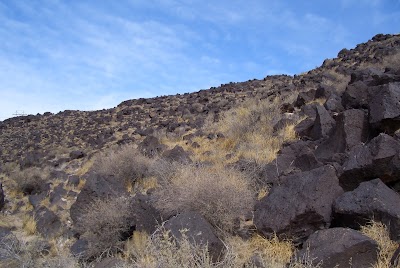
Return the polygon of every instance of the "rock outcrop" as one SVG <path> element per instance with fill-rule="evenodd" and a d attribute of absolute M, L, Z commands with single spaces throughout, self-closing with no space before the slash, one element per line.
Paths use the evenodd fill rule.
<path fill-rule="evenodd" d="M 302 249 L 298 254 L 299 258 L 308 258 L 315 265 L 321 264 L 317 267 L 329 268 L 334 267 L 372 267 L 377 261 L 378 255 L 378 246 L 375 241 L 355 230 L 342 228 L 331 228 L 333 229 L 321 230 L 316 232 L 310 236 L 304 244 Z"/>
<path fill-rule="evenodd" d="M 335 200 L 333 207 L 335 221 L 335 225 L 339 225 L 356 229 L 372 220 L 379 221 L 385 224 L 388 227 L 392 240 L 400 240 L 400 195 L 395 192 L 388 187 L 379 179 L 373 180 L 361 183 L 359 187 L 352 191 L 344 193 Z"/>
<path fill-rule="evenodd" d="M 294 239 L 294 241 L 301 242 L 314 232 L 321 229 L 327 228 L 330 226 L 332 215 L 332 205 L 335 199 L 343 193 L 336 175 L 335 170 L 332 166 L 324 166 L 319 168 L 289 176 L 283 180 L 282 184 L 273 187 L 268 195 L 257 203 L 255 207 L 254 218 L 254 222 L 259 232 L 266 236 L 270 236 L 276 234 L 281 237 Z"/>

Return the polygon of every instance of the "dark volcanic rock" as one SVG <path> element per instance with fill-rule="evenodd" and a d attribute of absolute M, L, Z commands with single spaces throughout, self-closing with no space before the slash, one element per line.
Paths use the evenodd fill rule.
<path fill-rule="evenodd" d="M 127 191 L 125 187 L 124 182 L 116 179 L 112 176 L 104 177 L 96 174 L 92 174 L 87 180 L 85 185 L 82 189 L 77 198 L 77 199 L 70 209 L 70 215 L 75 224 L 79 224 L 80 218 L 86 207 L 90 205 L 95 199 L 104 199 L 114 197 L 118 197 L 126 195 Z"/>
<path fill-rule="evenodd" d="M 324 106 L 328 111 L 338 113 L 338 112 L 342 112 L 344 109 L 344 107 L 342 105 L 342 100 L 340 96 L 336 94 L 331 94 L 327 99 L 325 103 L 324 102 Z"/>
<path fill-rule="evenodd" d="M 61 222 L 56 214 L 45 207 L 44 208 L 43 206 L 34 211 L 34 215 L 36 222 L 36 228 L 39 233 L 43 236 L 47 238 L 56 236 L 61 230 Z"/>
<path fill-rule="evenodd" d="M 35 208 L 38 208 L 43 200 L 47 197 L 47 193 L 41 193 L 39 194 L 29 195 L 28 198 L 29 203 Z"/>
<path fill-rule="evenodd" d="M 173 148 L 173 149 L 165 151 L 161 156 L 169 161 L 173 161 L 183 163 L 192 163 L 192 161 L 190 158 L 189 153 L 184 150 L 181 146 L 177 145 Z"/>
<path fill-rule="evenodd" d="M 88 251 L 89 242 L 85 239 L 84 238 L 80 238 L 71 246 L 70 251 L 73 256 L 79 259 L 83 259 L 87 258 L 86 252 Z"/>
<path fill-rule="evenodd" d="M 62 197 L 63 197 L 67 194 L 67 190 L 64 189 L 63 183 L 61 183 L 53 189 L 53 190 L 49 195 L 49 200 L 51 204 L 55 204 L 60 201 Z"/>
<path fill-rule="evenodd" d="M 69 186 L 74 186 L 74 187 L 78 186 L 80 182 L 80 178 L 79 177 L 75 175 L 72 175 L 68 177 L 67 184 Z"/>
<path fill-rule="evenodd" d="M 131 213 L 129 219 L 130 224 L 132 230 L 145 231 L 149 234 L 151 234 L 155 231 L 157 227 L 162 221 L 160 213 L 157 209 L 154 208 L 149 197 L 141 194 L 137 194 L 136 196 L 131 199 L 130 206 L 130 211 Z"/>
<path fill-rule="evenodd" d="M 390 265 L 392 265 L 392 267 L 398 267 L 400 263 L 400 243 L 399 246 L 392 256 L 390 261 Z"/>
<path fill-rule="evenodd" d="M 83 151 L 79 150 L 75 150 L 75 151 L 70 152 L 69 156 L 71 160 L 78 159 L 85 157 L 86 155 Z"/>
<path fill-rule="evenodd" d="M 161 145 L 159 141 L 156 137 L 152 136 L 147 136 L 139 145 L 138 147 L 141 153 L 149 157 L 152 157 L 160 154 L 165 150 L 166 146 L 162 144 Z"/>
<path fill-rule="evenodd" d="M 224 246 L 220 239 L 216 236 L 212 226 L 199 214 L 195 212 L 185 212 L 175 216 L 166 222 L 164 227 L 166 231 L 170 231 L 172 236 L 176 238 L 179 241 L 182 237 L 182 231 L 188 237 L 189 241 L 198 245 L 208 245 L 208 249 L 214 260 L 216 260 L 221 257 L 222 251 Z"/>
<path fill-rule="evenodd" d="M 5 204 L 5 195 L 3 190 L 2 183 L 0 183 L 0 211 L 1 211 Z"/>
<path fill-rule="evenodd" d="M 303 120 L 298 124 L 296 125 L 294 130 L 295 130 L 297 136 L 301 137 L 303 139 L 310 139 L 311 134 L 310 134 L 312 129 L 314 125 L 314 119 L 310 118 L 307 118 Z"/>
<path fill-rule="evenodd" d="M 304 92 L 300 92 L 298 95 L 297 99 L 294 104 L 296 107 L 300 107 L 306 104 L 306 103 L 311 101 L 314 100 L 315 95 L 316 91 L 312 89 L 313 90 L 311 90 Z"/>
<path fill-rule="evenodd" d="M 376 178 L 380 178 L 384 183 L 394 182 L 398 181 L 400 177 L 400 162 L 399 157 L 400 147 L 400 143 L 389 135 L 384 134 L 380 134 L 369 142 L 367 145 L 362 145 L 356 146 L 350 151 L 348 159 L 343 166 L 343 171 L 339 178 L 342 187 L 346 190 L 353 190 L 360 184 L 358 183 Z"/>
<path fill-rule="evenodd" d="M 109 257 L 104 259 L 103 259 L 99 262 L 95 264 L 93 268 L 111 268 L 124 267 L 124 261 L 116 257 Z"/>
<path fill-rule="evenodd" d="M 267 165 L 263 168 L 261 176 L 264 182 L 269 183 L 277 183 L 281 175 L 287 175 L 291 173 L 303 171 L 308 171 L 316 168 L 322 165 L 315 157 L 312 149 L 313 143 L 309 141 L 297 141 L 287 146 L 283 147 L 279 153 L 275 161 Z"/>
<path fill-rule="evenodd" d="M 312 129 L 310 134 L 312 139 L 316 140 L 327 137 L 330 133 L 335 124 L 335 120 L 331 117 L 329 113 L 323 106 L 317 105 L 316 108 L 316 118 Z"/>
<path fill-rule="evenodd" d="M 378 244 L 373 240 L 357 231 L 344 228 L 331 228 L 333 229 L 321 230 L 316 232 L 310 236 L 304 244 L 302 250 L 297 255 L 301 258 L 307 258 L 307 255 L 314 265 L 321 263 L 321 267 L 325 268 L 340 267 L 346 267 L 350 268 L 355 267 L 371 267 L 377 262 L 378 254 Z"/>
<path fill-rule="evenodd" d="M 393 133 L 395 131 L 400 128 L 400 83 L 390 83 L 381 86 L 373 87 L 369 89 L 369 111 L 370 115 L 369 120 L 370 124 L 382 131 L 389 133 Z"/>
<path fill-rule="evenodd" d="M 342 105 L 343 105 L 345 109 L 368 109 L 368 89 L 367 85 L 363 82 L 362 81 L 358 81 L 347 86 L 342 98 Z"/>
<path fill-rule="evenodd" d="M 362 144 L 367 141 L 368 135 L 368 122 L 366 113 L 362 110 L 354 109 L 349 109 L 339 114 L 336 119 L 336 125 L 332 133 L 326 141 L 317 148 L 315 153 L 318 158 L 324 160 L 331 159 L 334 154 L 339 153 L 344 153 L 350 151 L 354 146 Z"/>
<path fill-rule="evenodd" d="M 289 176 L 283 180 L 282 184 L 272 188 L 269 194 L 257 203 L 255 207 L 254 218 L 254 223 L 258 230 L 265 236 L 269 236 L 275 233 L 280 237 L 288 237 L 293 238 L 296 242 L 300 242 L 317 230 L 329 227 L 331 221 L 332 205 L 333 201 L 344 192 L 339 184 L 334 168 L 331 166 L 324 166 L 313 170 L 299 173 Z"/>
<path fill-rule="evenodd" d="M 362 225 L 364 225 L 370 220 L 374 220 L 379 221 L 387 225 L 392 239 L 395 240 L 400 240 L 400 195 L 389 188 L 379 179 L 361 183 L 360 186 L 353 191 L 345 193 L 336 199 L 333 206 L 334 212 L 334 225 L 341 226 L 357 229 Z"/>

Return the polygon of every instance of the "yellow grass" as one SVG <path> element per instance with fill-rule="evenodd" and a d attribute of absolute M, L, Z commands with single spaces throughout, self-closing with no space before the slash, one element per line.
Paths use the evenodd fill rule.
<path fill-rule="evenodd" d="M 266 186 L 262 187 L 259 191 L 257 196 L 257 200 L 260 200 L 266 196 L 267 196 L 270 190 L 270 187 Z"/>
<path fill-rule="evenodd" d="M 398 244 L 391 240 L 390 241 L 389 233 L 386 226 L 380 222 L 372 221 L 367 225 L 362 227 L 361 232 L 365 235 L 376 241 L 378 243 L 379 253 L 379 258 L 377 263 L 372 268 L 385 268 L 390 267 L 390 260 L 393 254 L 398 247 Z"/>
<path fill-rule="evenodd" d="M 274 132 L 273 127 L 282 117 L 280 106 L 286 99 L 275 98 L 270 100 L 264 100 L 250 99 L 239 106 L 223 113 L 219 122 L 207 126 L 206 131 L 213 132 L 220 132 L 225 135 L 225 139 L 209 140 L 202 140 L 203 143 L 197 142 L 204 148 L 199 148 L 199 151 L 204 151 L 209 148 L 212 156 L 217 159 L 224 159 L 226 154 L 233 154 L 233 161 L 242 158 L 250 159 L 260 164 L 268 163 L 274 160 L 283 143 L 288 141 L 292 141 L 297 139 L 294 129 L 297 122 L 285 126 L 279 130 Z M 218 150 L 219 154 L 213 154 L 213 150 Z M 206 141 L 210 145 L 204 144 Z"/>
<path fill-rule="evenodd" d="M 36 233 L 36 222 L 34 217 L 32 216 L 24 216 L 23 221 L 23 228 L 27 234 L 32 235 Z"/>
<path fill-rule="evenodd" d="M 293 254 L 294 248 L 293 244 L 289 241 L 280 241 L 275 234 L 271 239 L 266 239 L 258 235 L 254 235 L 250 240 L 244 240 L 238 237 L 231 237 L 227 239 L 228 248 L 231 252 L 229 253 L 235 256 L 234 261 L 235 264 L 234 267 L 243 267 L 247 264 L 251 262 L 251 257 L 258 256 L 262 263 L 266 267 L 285 267 L 286 264 L 289 263 L 291 258 Z"/>

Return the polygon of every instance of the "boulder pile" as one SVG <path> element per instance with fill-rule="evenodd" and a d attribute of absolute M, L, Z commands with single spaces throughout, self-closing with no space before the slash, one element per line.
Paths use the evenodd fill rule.
<path fill-rule="evenodd" d="M 332 87 L 328 91 L 321 89 L 301 94 L 293 105 L 298 107 L 298 113 L 306 118 L 295 127 L 300 140 L 287 145 L 282 149 L 274 162 L 266 166 L 263 173 L 264 181 L 272 186 L 271 191 L 255 205 L 254 223 L 258 231 L 267 237 L 276 234 L 280 237 L 292 239 L 304 248 L 298 254 L 309 254 L 316 263 L 322 262 L 322 267 L 348 267 L 350 259 L 355 267 L 367 267 L 376 261 L 376 243 L 358 232 L 359 228 L 372 220 L 383 222 L 388 227 L 391 239 L 400 242 L 400 196 L 397 191 L 400 183 L 400 69 L 387 69 L 382 71 L 372 68 L 358 70 L 351 74 L 351 79 L 345 90 L 341 92 Z M 322 95 L 327 99 L 323 104 L 312 102 Z M 308 97 L 307 104 L 303 99 Z"/>

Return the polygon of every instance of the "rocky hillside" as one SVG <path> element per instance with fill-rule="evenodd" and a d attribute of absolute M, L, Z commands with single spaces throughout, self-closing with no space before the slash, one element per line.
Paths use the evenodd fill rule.
<path fill-rule="evenodd" d="M 83 150 L 88 151 L 96 150 L 115 143 L 120 144 L 133 141 L 137 142 L 155 131 L 162 129 L 170 133 L 175 133 L 182 136 L 191 130 L 201 128 L 206 118 L 211 115 L 214 119 L 218 119 L 219 114 L 235 106 L 244 100 L 250 98 L 262 99 L 281 94 L 289 94 L 316 89 L 322 85 L 338 87 L 341 92 L 345 87 L 352 72 L 358 69 L 373 66 L 382 69 L 386 61 L 399 51 L 399 36 L 377 35 L 373 39 L 350 50 L 344 49 L 340 51 L 337 58 L 325 60 L 322 66 L 304 74 L 293 76 L 282 75 L 276 76 L 268 76 L 262 80 L 253 80 L 237 83 L 231 83 L 189 94 L 166 96 L 148 99 L 129 100 L 122 103 L 115 108 L 91 112 L 73 111 L 66 111 L 56 114 L 46 113 L 42 115 L 33 115 L 13 118 L 0 122 L 0 158 L 3 163 L 18 161 L 32 162 L 36 165 L 47 160 L 51 161 L 57 155 L 57 151 Z"/>
<path fill-rule="evenodd" d="M 189 94 L 126 101 L 111 109 L 91 112 L 69 111 L 11 118 L 0 123 L 0 181 L 4 184 L 0 189 L 0 262 L 11 267 L 75 267 L 83 266 L 108 267 L 336 267 L 399 267 L 400 211 L 400 35 L 379 35 L 353 49 L 340 51 L 337 58 L 324 60 L 322 66 L 303 74 L 293 76 L 281 75 L 238 83 L 231 83 Z"/>

